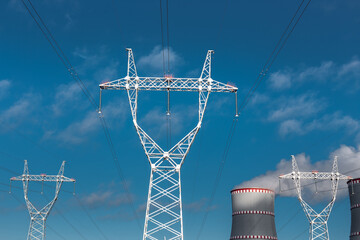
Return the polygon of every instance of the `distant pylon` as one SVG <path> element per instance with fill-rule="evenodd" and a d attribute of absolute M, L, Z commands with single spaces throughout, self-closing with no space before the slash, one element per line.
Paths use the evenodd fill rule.
<path fill-rule="evenodd" d="M 338 173 L 338 165 L 337 156 L 334 157 L 332 172 L 320 172 L 316 171 L 308 172 L 300 172 L 295 158 L 292 154 L 292 163 L 293 171 L 285 175 L 282 175 L 278 178 L 283 179 L 292 179 L 296 187 L 298 198 L 305 213 L 309 221 L 310 225 L 310 229 L 309 231 L 310 235 L 309 240 L 329 240 L 329 236 L 328 227 L 327 223 L 332 209 L 335 202 L 337 193 L 339 180 L 347 180 L 351 179 L 351 177 Z M 329 204 L 319 213 L 314 210 L 302 197 L 301 179 L 326 180 L 331 180 L 332 192 L 332 198 Z"/>
<path fill-rule="evenodd" d="M 22 181 L 23 183 L 24 196 L 25 200 L 30 216 L 30 225 L 27 240 L 44 240 L 45 238 L 46 219 L 55 203 L 57 199 L 63 182 L 75 182 L 75 179 L 68 178 L 63 176 L 64 172 L 65 162 L 64 160 L 61 166 L 58 175 L 48 175 L 44 174 L 36 175 L 30 175 L 29 173 L 27 161 L 25 160 L 24 166 L 24 170 L 23 174 L 17 177 L 10 178 L 10 181 Z M 30 181 L 43 182 L 56 182 L 55 195 L 53 199 L 44 207 L 40 210 L 36 209 L 33 205 L 28 198 L 28 185 Z"/>
<path fill-rule="evenodd" d="M 237 93 L 237 88 L 233 86 L 216 81 L 211 78 L 211 57 L 214 51 L 208 50 L 200 78 L 174 78 L 170 76 L 160 77 L 138 77 L 133 53 L 131 49 L 127 49 L 128 53 L 128 65 L 126 77 L 109 82 L 104 83 L 99 85 L 100 89 L 100 100 L 102 90 L 127 90 L 133 122 L 150 164 L 151 169 L 145 220 L 143 236 L 143 240 L 160 240 L 164 239 L 173 240 L 183 240 L 183 224 L 182 209 L 181 186 L 181 168 L 193 142 L 201 126 L 210 93 L 217 92 Z M 198 92 L 199 96 L 198 123 L 188 134 L 169 150 L 165 151 L 140 127 L 137 121 L 138 90 L 151 91 L 175 91 Z M 98 112 L 101 113 L 101 107 Z"/>

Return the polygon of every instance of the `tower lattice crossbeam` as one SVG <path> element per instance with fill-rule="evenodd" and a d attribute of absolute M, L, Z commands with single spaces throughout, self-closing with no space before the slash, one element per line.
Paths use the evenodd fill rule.
<path fill-rule="evenodd" d="M 128 60 L 127 77 L 100 84 L 100 98 L 102 90 L 126 90 L 127 92 L 134 125 L 146 154 L 151 167 L 150 179 L 143 236 L 143 240 L 149 239 L 152 240 L 183 240 L 183 226 L 180 170 L 183 163 L 196 136 L 201 126 L 209 95 L 212 92 L 224 92 L 237 93 L 237 88 L 233 86 L 216 81 L 211 78 L 211 56 L 213 51 L 209 50 L 207 54 L 200 78 L 147 77 L 138 77 L 132 49 L 128 49 Z M 167 151 L 163 150 L 137 123 L 137 107 L 138 91 L 178 91 L 199 92 L 199 100 L 198 123 L 187 135 Z M 99 111 L 101 114 L 101 107 Z"/>

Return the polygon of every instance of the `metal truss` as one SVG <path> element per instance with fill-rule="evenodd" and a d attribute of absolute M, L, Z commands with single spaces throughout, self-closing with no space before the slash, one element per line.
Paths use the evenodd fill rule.
<path fill-rule="evenodd" d="M 292 179 L 297 190 L 298 198 L 303 209 L 307 217 L 310 224 L 310 228 L 309 231 L 310 235 L 309 240 L 329 240 L 329 235 L 327 223 L 332 209 L 335 202 L 337 193 L 339 180 L 347 180 L 351 179 L 351 177 L 338 173 L 338 163 L 337 156 L 334 157 L 332 172 L 320 172 L 316 171 L 308 172 L 300 172 L 295 158 L 292 154 L 292 165 L 293 171 L 290 173 L 285 175 L 281 175 L 279 179 Z M 316 180 L 330 180 L 332 188 L 332 196 L 331 200 L 325 208 L 319 213 L 314 210 L 302 197 L 301 179 L 313 179 L 316 185 Z"/>
<path fill-rule="evenodd" d="M 75 179 L 68 178 L 63 176 L 64 173 L 65 161 L 61 165 L 58 175 L 48 175 L 44 174 L 38 175 L 30 175 L 29 173 L 27 161 L 25 159 L 24 168 L 24 173 L 20 176 L 11 178 L 10 181 L 22 181 L 23 183 L 24 196 L 27 207 L 31 218 L 30 223 L 27 240 L 45 240 L 45 225 L 47 217 L 48 216 L 58 197 L 63 182 L 75 182 Z M 56 182 L 55 195 L 53 199 L 45 206 L 40 210 L 39 210 L 32 204 L 28 198 L 28 186 L 30 181 L 41 182 Z"/>
<path fill-rule="evenodd" d="M 175 78 L 167 76 L 163 77 L 138 77 L 133 54 L 132 49 L 127 49 L 128 53 L 128 68 L 126 77 L 99 85 L 101 90 L 127 90 L 133 121 L 146 155 L 151 167 L 150 182 L 149 186 L 143 237 L 143 240 L 149 239 L 152 240 L 162 239 L 175 240 L 183 240 L 183 226 L 180 170 L 192 144 L 201 126 L 208 100 L 210 92 L 226 92 L 237 93 L 237 88 L 233 86 L 216 81 L 211 78 L 211 60 L 212 50 L 208 50 L 200 78 Z M 182 139 L 169 150 L 165 151 L 137 124 L 137 99 L 139 90 L 152 91 L 186 91 L 199 92 L 198 124 Z"/>

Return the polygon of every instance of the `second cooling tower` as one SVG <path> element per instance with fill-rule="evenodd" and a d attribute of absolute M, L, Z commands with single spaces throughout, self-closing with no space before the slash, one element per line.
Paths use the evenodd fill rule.
<path fill-rule="evenodd" d="M 351 227 L 350 240 L 360 240 L 360 178 L 356 179 L 355 179 L 348 181 L 348 185 L 350 198 L 351 210 Z"/>
<path fill-rule="evenodd" d="M 260 188 L 236 188 L 231 191 L 232 201 L 232 227 L 230 239 L 268 239 L 277 240 L 277 237 L 275 225 L 274 204 L 275 194 L 272 190 Z"/>

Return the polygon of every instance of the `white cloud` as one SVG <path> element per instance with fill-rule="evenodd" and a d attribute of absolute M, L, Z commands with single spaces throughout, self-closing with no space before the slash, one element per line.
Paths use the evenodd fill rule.
<path fill-rule="evenodd" d="M 35 110 L 39 103 L 40 99 L 40 97 L 36 95 L 29 93 L 30 94 L 25 94 L 22 98 L 18 100 L 14 103 L 7 109 L 0 113 L 0 121 L 5 125 L 8 127 L 13 127 L 20 123 L 21 122 L 25 121 L 29 121 L 29 115 Z"/>
<path fill-rule="evenodd" d="M 127 205 L 134 201 L 135 196 L 130 194 L 131 195 L 129 195 L 125 193 L 120 193 L 118 192 L 120 187 L 119 184 L 110 183 L 108 186 L 103 186 L 98 190 L 87 195 L 82 197 L 82 201 L 88 208 L 92 209 L 103 208 L 103 207 L 107 208 L 118 207 L 122 205 Z"/>
<path fill-rule="evenodd" d="M 0 99 L 1 99 L 6 96 L 7 92 L 11 86 L 11 81 L 10 81 L 6 79 L 2 80 L 0 80 Z"/>
<path fill-rule="evenodd" d="M 167 119 L 166 112 L 159 108 L 155 108 L 147 113 L 140 121 L 140 124 L 143 124 L 145 128 L 144 130 L 146 131 L 155 138 L 159 138 L 167 135 Z M 184 130 L 184 127 L 187 127 L 191 121 L 196 116 L 198 112 L 196 111 L 195 107 L 179 106 L 174 106 L 171 111 L 171 131 L 173 135 L 178 134 Z M 194 126 L 196 123 L 194 121 Z M 190 131 L 191 129 L 187 130 Z"/>
<path fill-rule="evenodd" d="M 106 59 L 106 55 L 107 49 L 105 46 L 101 46 L 98 51 L 91 51 L 86 47 L 78 48 L 77 47 L 73 53 L 74 56 L 80 58 L 83 62 L 78 66 L 75 68 L 79 71 L 77 72 L 83 73 L 89 70 L 93 69 Z"/>
<path fill-rule="evenodd" d="M 331 77 L 333 73 L 335 66 L 335 64 L 331 61 L 322 62 L 320 66 L 310 67 L 297 74 L 299 78 L 295 79 L 295 80 L 299 82 L 314 80 L 315 81 L 324 81 Z"/>
<path fill-rule="evenodd" d="M 281 90 L 290 88 L 292 84 L 292 75 L 289 73 L 278 71 L 279 72 L 272 73 L 269 78 L 270 87 L 277 90 Z"/>
<path fill-rule="evenodd" d="M 75 107 L 76 107 L 80 97 L 82 93 L 80 88 L 77 83 L 73 82 L 70 83 L 61 85 L 57 88 L 54 99 L 54 102 L 51 106 L 52 112 L 53 110 L 54 115 L 58 116 L 62 114 L 64 109 L 64 108 Z"/>
<path fill-rule="evenodd" d="M 259 93 L 254 93 L 252 98 L 250 102 L 250 105 L 254 105 L 268 102 L 269 101 L 269 97 L 267 95 Z"/>
<path fill-rule="evenodd" d="M 312 116 L 320 111 L 325 108 L 326 103 L 322 100 L 317 99 L 311 94 L 304 94 L 296 97 L 284 98 L 279 100 L 279 105 L 276 110 L 270 112 L 268 119 L 271 121 L 278 121 L 296 118 L 303 118 L 307 117 Z"/>
<path fill-rule="evenodd" d="M 271 74 L 269 78 L 269 85 L 271 89 L 278 90 L 284 90 L 289 89 L 293 87 L 297 87 L 307 82 L 312 82 L 310 83 L 318 82 L 322 83 L 329 82 L 335 82 L 337 86 L 346 86 L 348 90 L 352 91 L 360 88 L 360 60 L 355 57 L 348 62 L 343 64 L 337 64 L 332 61 L 325 61 L 317 66 L 313 66 L 301 69 L 287 69 L 281 70 Z M 349 88 L 349 82 L 353 85 Z"/>
<path fill-rule="evenodd" d="M 320 118 L 316 119 L 309 122 L 302 120 L 291 119 L 280 122 L 279 133 L 280 135 L 285 136 L 289 134 L 297 134 L 301 135 L 313 131 L 329 131 L 342 130 L 348 132 L 348 134 L 354 134 L 358 133 L 360 128 L 360 124 L 359 120 L 353 119 L 351 116 L 343 115 L 339 112 L 325 115 Z"/>
<path fill-rule="evenodd" d="M 339 112 L 334 113 L 329 115 L 326 115 L 319 119 L 316 119 L 309 124 L 308 125 L 306 130 L 308 131 L 315 130 L 323 130 L 328 131 L 326 130 L 342 129 L 346 130 L 350 133 L 358 132 L 360 124 L 358 120 L 352 118 L 351 116 L 343 115 Z"/>
<path fill-rule="evenodd" d="M 163 69 L 163 51 L 161 47 L 162 46 L 155 46 L 151 53 L 145 56 L 141 57 L 140 58 L 138 62 L 139 67 L 148 68 L 158 71 Z M 171 47 L 169 52 L 170 60 L 170 66 L 172 69 L 177 67 L 178 65 L 182 63 L 182 59 Z M 164 54 L 166 66 L 167 69 L 167 58 L 168 54 L 167 49 L 164 49 Z"/>
<path fill-rule="evenodd" d="M 292 119 L 281 122 L 279 129 L 279 134 L 283 136 L 287 135 L 291 133 L 303 134 L 304 132 L 304 130 L 302 128 L 302 124 L 300 121 Z"/>
<path fill-rule="evenodd" d="M 98 131 L 101 127 L 98 113 L 95 111 L 88 111 L 82 119 L 74 122 L 67 126 L 64 130 L 60 131 L 50 131 L 46 132 L 43 138 L 54 138 L 66 143 L 75 144 L 79 144 L 85 141 L 88 136 L 93 133 Z M 127 115 L 128 111 L 127 104 L 123 102 L 115 101 L 110 105 L 105 106 L 102 108 L 102 112 L 105 117 L 107 122 L 113 122 L 114 119 L 116 119 L 116 124 L 121 124 L 125 119 Z"/>
<path fill-rule="evenodd" d="M 356 148 L 349 146 L 343 145 L 330 154 L 329 159 L 312 163 L 309 156 L 307 156 L 303 153 L 295 156 L 299 167 L 299 171 L 310 171 L 315 170 L 327 172 L 327 171 L 331 171 L 334 156 L 338 156 L 339 172 L 348 175 L 355 177 L 360 177 L 360 146 Z M 281 180 L 281 188 L 282 192 L 280 194 L 279 182 L 278 178 L 280 175 L 290 173 L 292 170 L 291 160 L 283 159 L 276 165 L 276 170 L 266 172 L 265 174 L 258 176 L 248 181 L 244 182 L 236 187 L 258 187 L 269 188 L 276 191 L 276 193 L 286 196 L 296 196 L 296 192 L 292 180 Z M 308 184 L 310 185 L 304 189 L 304 194 L 307 199 L 306 200 L 316 201 L 329 200 L 331 185 L 330 181 L 317 182 L 317 188 L 315 186 L 314 181 L 306 181 L 302 182 L 303 187 Z M 338 196 L 343 197 L 347 195 L 346 185 L 346 181 L 341 181 L 339 185 L 339 191 Z M 288 192 L 287 189 L 294 189 Z"/>
<path fill-rule="evenodd" d="M 209 200 L 208 198 L 201 198 L 201 199 L 194 201 L 190 203 L 185 203 L 184 205 L 184 209 L 188 211 L 197 213 L 199 212 L 212 211 L 216 209 L 217 207 L 216 205 L 208 206 Z"/>

